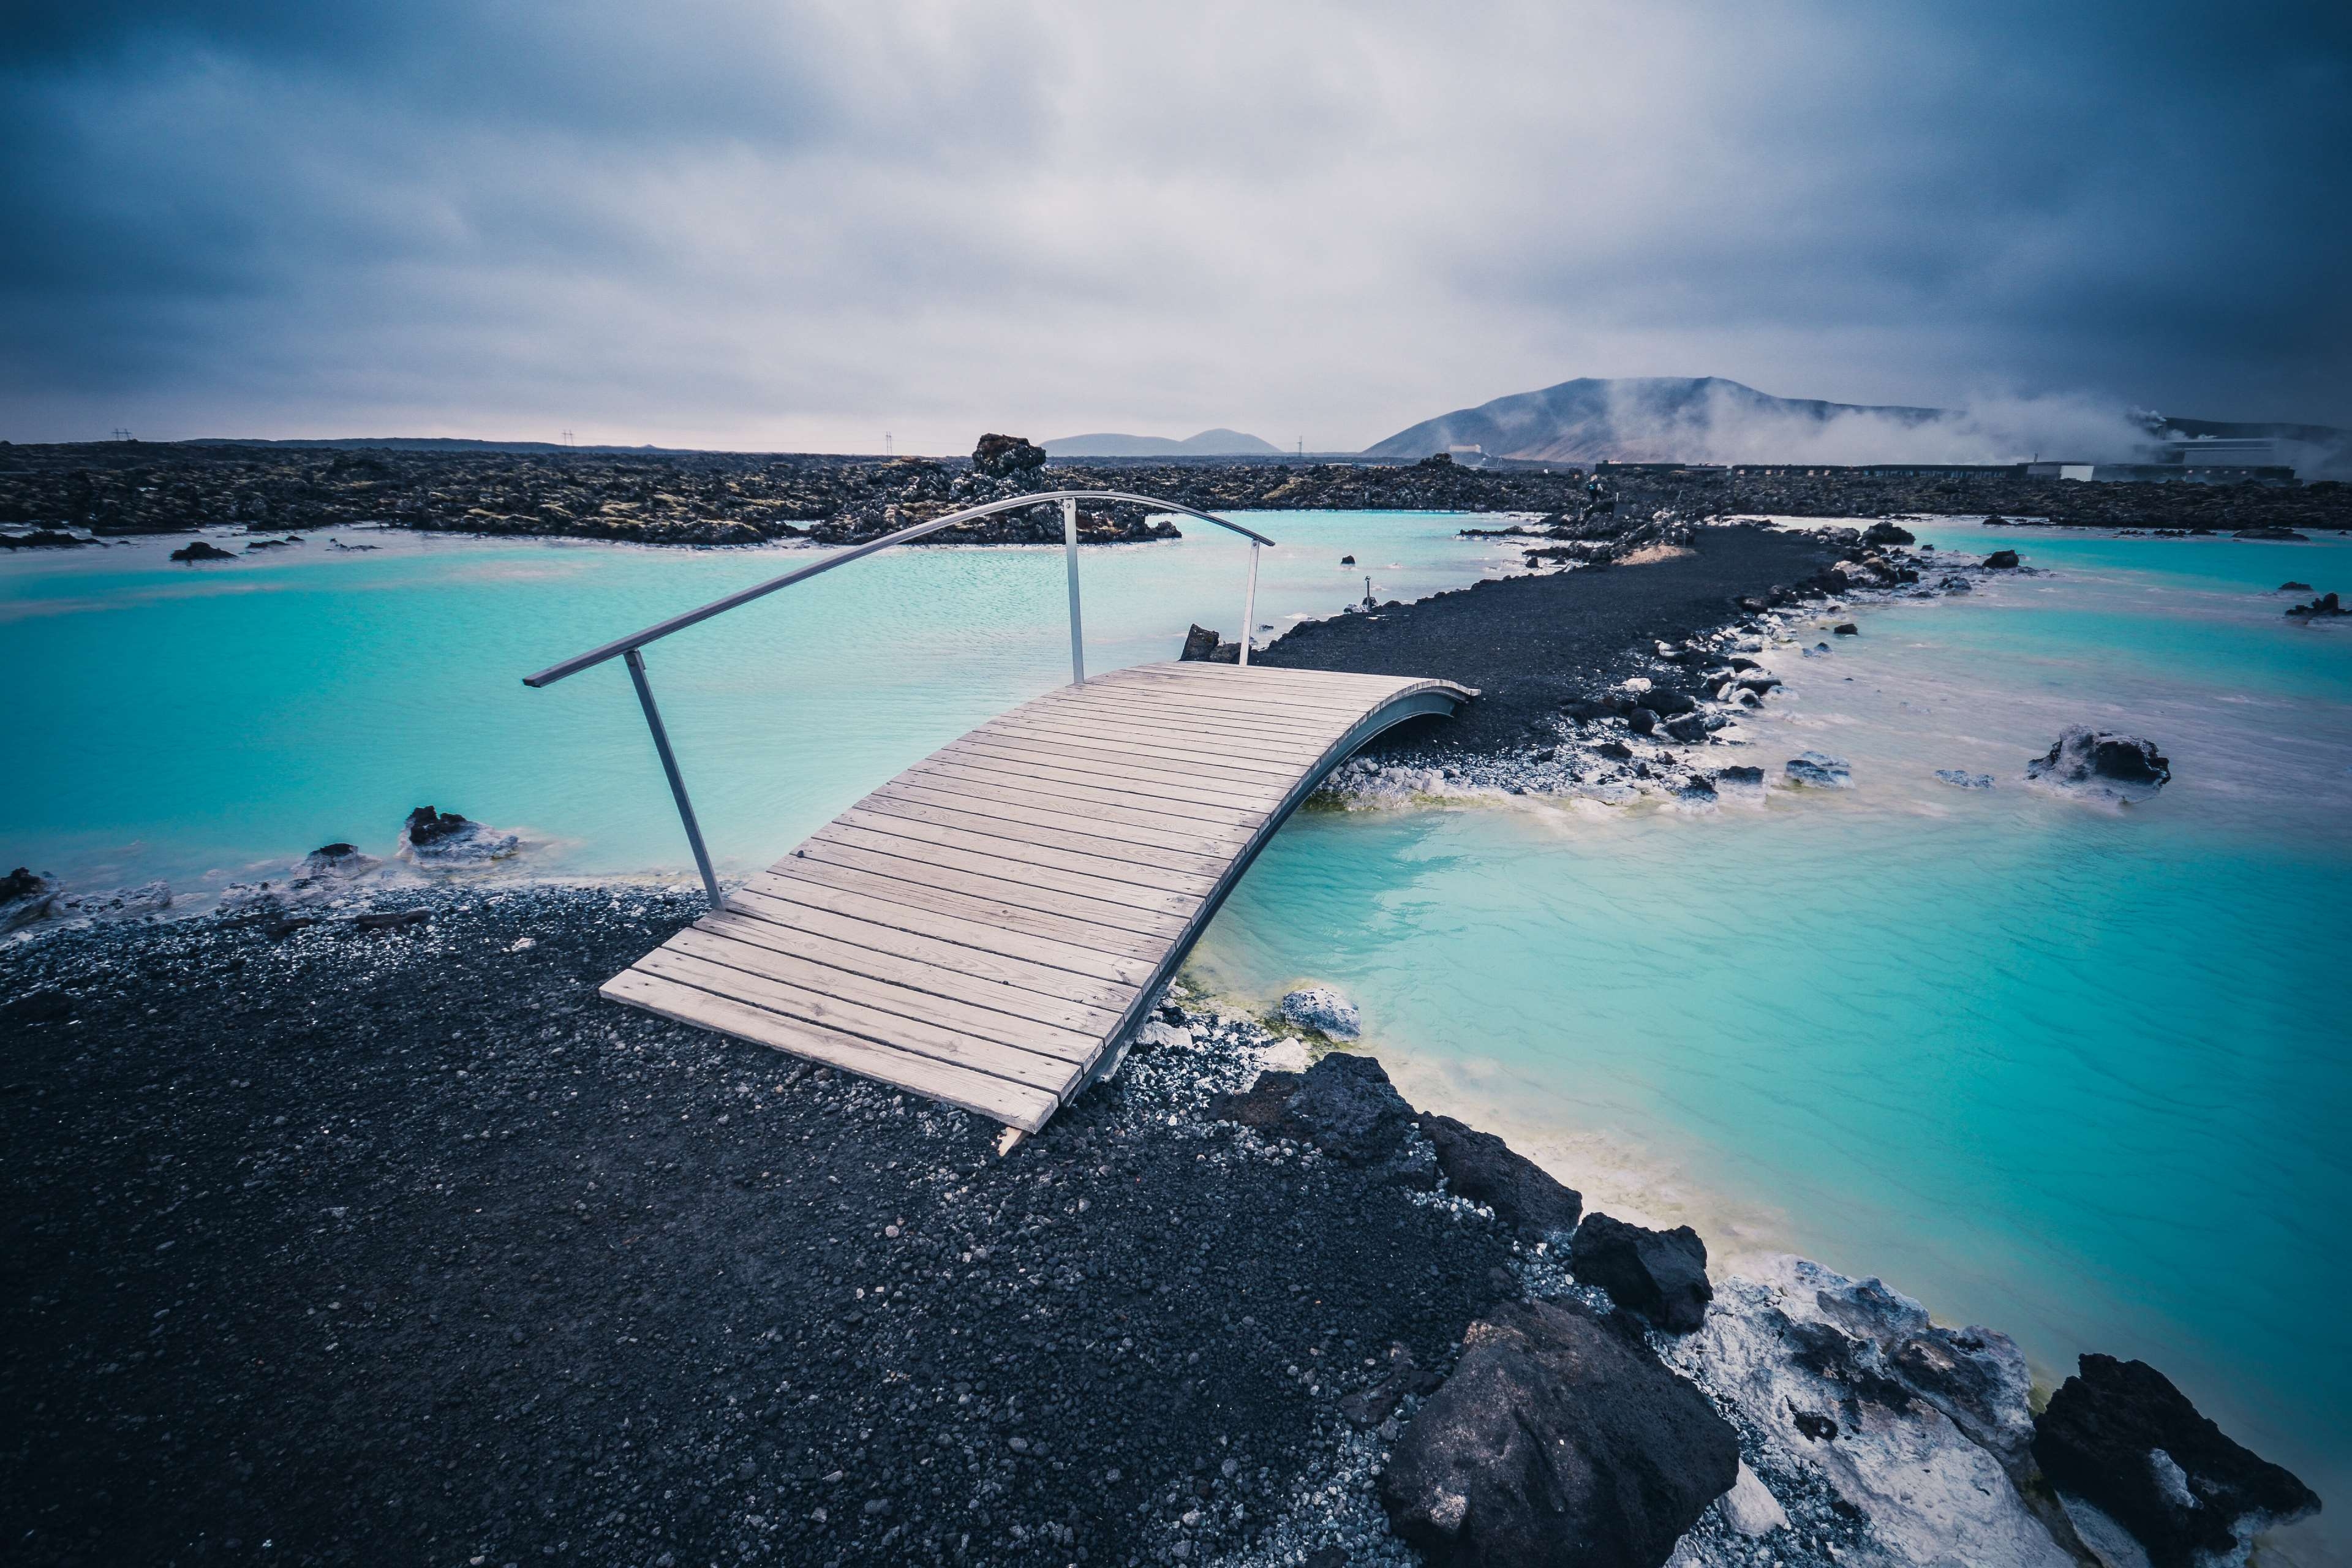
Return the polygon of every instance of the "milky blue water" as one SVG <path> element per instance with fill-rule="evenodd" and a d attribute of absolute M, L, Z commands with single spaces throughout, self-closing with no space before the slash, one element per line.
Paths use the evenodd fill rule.
<path fill-rule="evenodd" d="M 386 855 L 408 810 L 427 803 L 532 837 L 534 869 L 603 874 L 691 868 L 627 675 L 617 661 L 535 691 L 520 677 L 622 634 L 818 558 L 805 547 L 713 551 L 634 548 L 576 541 L 488 541 L 354 529 L 229 563 L 173 565 L 173 538 L 0 560 L 0 668 L 13 671 L 0 711 L 26 748 L 0 777 L 0 858 L 106 887 L 157 876 L 191 889 L 282 871 L 289 854 L 340 839 Z M 1065 560 L 1055 548 L 950 547 L 886 552 L 656 645 L 645 657 L 703 827 L 722 873 L 755 870 L 912 760 L 1070 677 Z M 1423 514 L 1276 514 L 1254 520 L 1278 545 L 1262 554 L 1257 605 L 1262 641 L 1302 615 L 1329 615 L 1366 592 L 1409 599 L 1517 567 L 1515 549 L 1455 537 L 1465 519 Z M 1192 621 L 1236 636 L 1244 605 L 1247 542 L 1209 525 L 1186 523 L 1183 541 L 1082 552 L 1083 619 L 1093 668 L 1172 658 Z"/>
<path fill-rule="evenodd" d="M 1190 973 L 1239 1006 L 1260 1006 L 1301 979 L 1338 984 L 1363 1005 L 1370 1040 L 1415 1100 L 1498 1129 L 1612 1212 L 1701 1224 L 1719 1259 L 1788 1246 L 2016 1335 L 2045 1374 L 2086 1348 L 2149 1359 L 2240 1437 L 2302 1472 L 2338 1510 L 2287 1538 L 2292 1561 L 2352 1557 L 2352 1365 L 2333 1329 L 2349 1279 L 2338 1230 L 2352 1208 L 2352 1080 L 2341 982 L 2352 962 L 2352 628 L 2286 622 L 2279 582 L 2352 589 L 2352 548 L 1992 531 L 1955 521 L 1921 531 L 1943 548 L 2013 545 L 2047 571 L 1953 599 L 1861 610 L 1862 637 L 1802 637 L 1763 656 L 1790 686 L 1717 760 L 1766 763 L 1819 748 L 1853 763 L 1854 791 L 1702 813 L 1524 800 L 1303 815 L 1281 833 L 1205 938 Z M 384 852 L 407 808 L 426 801 L 535 835 L 540 869 L 680 872 L 688 863 L 624 676 L 611 667 L 536 693 L 519 676 L 622 630 L 795 563 L 796 552 L 676 552 L 349 533 L 375 553 L 297 550 L 190 572 L 162 561 L 167 542 L 0 563 L 0 638 L 16 765 L 0 772 L 0 855 L 89 882 L 247 877 L 335 837 Z M 883 555 L 659 646 L 648 658 L 715 849 L 737 871 L 765 862 L 867 788 L 977 721 L 1066 677 L 1059 553 L 961 549 Z M 1509 566 L 1513 552 L 1453 538 L 1459 519 L 1274 515 L 1259 621 L 1330 611 L 1363 590 L 1337 557 L 1357 553 L 1382 598 L 1414 595 Z M 1209 536 L 1085 554 L 1090 665 L 1165 658 L 1189 621 L 1235 629 L 1244 548 Z M 2116 811 L 2024 788 L 2021 767 L 2072 721 L 2147 733 L 2172 757 L 2177 781 L 2153 803 Z M 1994 773 L 1992 791 L 1955 791 L 1936 768 Z"/>

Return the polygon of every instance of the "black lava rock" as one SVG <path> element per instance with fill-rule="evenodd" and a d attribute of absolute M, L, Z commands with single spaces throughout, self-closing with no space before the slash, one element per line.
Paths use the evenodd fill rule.
<path fill-rule="evenodd" d="M 223 550 L 204 540 L 199 539 L 170 553 L 169 559 L 173 562 L 189 563 L 202 561 L 230 560 L 236 558 L 235 552 Z"/>
<path fill-rule="evenodd" d="M 2005 570 L 2019 568 L 2021 563 L 2017 551 L 2005 549 L 1993 552 L 1986 557 L 1982 563 L 1985 568 Z M 1988 518 L 1987 522 L 1995 521 Z"/>
<path fill-rule="evenodd" d="M 1414 1114 L 1374 1058 L 1332 1051 L 1302 1073 L 1263 1071 L 1248 1091 L 1220 1097 L 1211 1109 L 1215 1118 L 1236 1121 L 1273 1136 L 1313 1144 L 1347 1163 L 1370 1166 L 1402 1153 Z"/>
<path fill-rule="evenodd" d="M 1579 1281 L 1602 1289 L 1617 1305 L 1671 1333 L 1687 1333 L 1700 1327 L 1712 1290 L 1706 1273 L 1706 1254 L 1703 1240 L 1687 1226 L 1663 1232 L 1646 1229 L 1596 1212 L 1584 1219 L 1571 1243 L 1570 1266 Z"/>
<path fill-rule="evenodd" d="M 1220 645 L 1221 636 L 1218 632 L 1193 624 L 1190 627 L 1179 657 L 1180 661 L 1207 661 L 1212 659 Z"/>
<path fill-rule="evenodd" d="M 1694 1386 L 1666 1371 L 1634 1334 L 1570 1301 L 1507 1302 L 1468 1328 L 1460 1361 L 1400 1438 L 1381 1480 L 1381 1500 L 1398 1532 L 1443 1568 L 1657 1568 L 1708 1504 L 1737 1479 L 1739 1448 L 1733 1430 Z"/>
<path fill-rule="evenodd" d="M 1916 535 L 1893 522 L 1882 521 L 1874 523 L 1862 533 L 1863 542 L 1871 545 L 1909 545 L 1916 542 Z"/>
<path fill-rule="evenodd" d="M 1635 733 L 1651 734 L 1655 731 L 1659 716 L 1647 706 L 1637 706 L 1625 716 L 1628 728 Z"/>
<path fill-rule="evenodd" d="M 2168 762 L 2152 742 L 2134 736 L 2070 726 L 2044 756 L 2027 763 L 2027 777 L 2071 786 L 2114 786 L 2115 792 L 2127 795 L 2154 793 L 2170 780 Z"/>
<path fill-rule="evenodd" d="M 1833 635 L 1848 637 L 1860 635 L 1858 626 L 1853 623 L 1841 623 L 1832 627 Z"/>
<path fill-rule="evenodd" d="M 1686 714 L 1667 721 L 1664 727 L 1666 733 L 1675 740 L 1692 744 L 1703 742 L 1708 732 L 1706 721 L 1696 714 Z"/>
<path fill-rule="evenodd" d="M 1457 1194 L 1488 1205 L 1524 1237 L 1534 1240 L 1574 1231 L 1581 1213 L 1581 1196 L 1525 1157 L 1510 1151 L 1502 1139 L 1439 1114 L 1423 1113 L 1416 1121 L 1423 1133 L 1435 1148 L 1437 1163 Z"/>
<path fill-rule="evenodd" d="M 435 806 L 425 805 L 415 809 L 406 820 L 405 830 L 410 845 L 422 847 L 462 833 L 474 824 L 458 814 L 436 812 Z"/>
<path fill-rule="evenodd" d="M 990 433 L 981 437 L 972 455 L 973 467 L 982 474 L 998 479 L 1013 477 L 1043 467 L 1047 457 L 1044 449 L 1023 437 Z"/>
<path fill-rule="evenodd" d="M 2081 1356 L 2079 1375 L 2066 1379 L 2036 1421 L 2032 1455 L 2054 1487 L 2098 1506 L 2133 1533 L 2158 1568 L 2188 1568 L 2202 1554 L 2227 1555 L 2260 1529 L 2305 1516 L 2320 1508 L 2320 1498 L 2288 1470 L 2263 1459 L 2227 1436 L 2160 1373 L 2145 1363 L 2093 1353 Z"/>

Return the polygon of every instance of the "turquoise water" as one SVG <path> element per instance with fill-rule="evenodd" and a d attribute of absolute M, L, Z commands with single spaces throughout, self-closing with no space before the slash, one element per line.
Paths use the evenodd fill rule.
<path fill-rule="evenodd" d="M 2288 1542 L 2294 1561 L 2352 1558 L 2352 1368 L 2330 1329 L 2349 1279 L 2336 1226 L 2352 1208 L 2351 1092 L 2339 981 L 2352 952 L 2352 628 L 2286 623 L 2280 581 L 2352 587 L 2352 547 L 2082 537 L 1948 522 L 1921 531 L 1943 547 L 2011 545 L 2051 571 L 1961 598 L 1869 609 L 1827 657 L 1766 656 L 1791 689 L 1735 735 L 1767 767 L 1811 747 L 1852 761 L 1855 791 L 1706 813 L 1524 801 L 1305 815 L 1283 831 L 1203 941 L 1192 973 L 1247 1006 L 1308 978 L 1348 989 L 1410 1097 L 1504 1131 L 1613 1213 L 1701 1225 L 1719 1258 L 1780 1246 L 1895 1281 L 1948 1319 L 2009 1330 L 2046 1373 L 2089 1348 L 2151 1360 L 2237 1436 L 2302 1472 L 2338 1510 Z M 0 563 L 0 636 L 18 765 L 0 773 L 0 857 L 103 886 L 160 875 L 194 888 L 278 870 L 311 845 L 341 837 L 383 853 L 408 807 L 426 801 L 535 836 L 535 870 L 681 873 L 687 858 L 624 675 L 611 667 L 533 693 L 518 678 L 547 662 L 803 560 L 798 551 L 679 552 L 352 532 L 378 552 L 299 551 L 191 571 L 163 561 L 171 541 Z M 757 866 L 927 750 L 1066 677 L 1061 556 L 1054 551 L 947 550 L 879 556 L 656 647 L 649 663 L 716 851 L 732 870 Z M 1362 593 L 1362 559 L 1381 597 L 1413 596 L 1510 566 L 1513 551 L 1454 539 L 1458 518 L 1272 515 L 1259 621 L 1328 612 Z M 1205 533 L 1181 542 L 1085 554 L 1090 665 L 1166 658 L 1189 621 L 1235 629 L 1245 549 Z M 2022 788 L 2021 763 L 2077 721 L 2147 733 L 2171 755 L 2178 779 L 2156 802 L 2118 812 Z M 1937 767 L 1995 773 L 1982 795 L 1938 784 Z"/>
<path fill-rule="evenodd" d="M 535 691 L 520 677 L 635 628 L 817 558 L 805 547 L 685 552 L 565 541 L 484 541 L 358 529 L 230 563 L 173 565 L 173 538 L 0 561 L 0 667 L 16 672 L 4 702 L 8 732 L 26 740 L 17 766 L 0 771 L 0 857 L 89 887 L 163 878 L 189 890 L 282 871 L 289 856 L 339 839 L 386 855 L 408 810 L 427 803 L 528 835 L 534 870 L 618 874 L 690 866 L 645 725 L 618 661 Z M 648 671 L 721 874 L 761 868 L 849 803 L 940 743 L 1069 678 L 1066 575 L 1058 548 L 895 550 L 809 582 L 649 648 Z M 1515 550 L 1455 537 L 1464 519 L 1429 514 L 1278 514 L 1254 520 L 1279 546 L 1263 552 L 1257 605 L 1261 627 L 1334 612 L 1365 592 L 1409 599 L 1517 567 Z M 1086 549 L 1081 572 L 1090 668 L 1173 658 L 1190 622 L 1238 633 L 1248 554 L 1244 541 L 1203 523 L 1179 542 Z"/>
<path fill-rule="evenodd" d="M 2158 1364 L 2239 1438 L 2299 1470 L 2339 1511 L 2288 1534 L 2294 1561 L 2352 1558 L 2352 1367 L 2328 1326 L 2352 1282 L 2337 1228 L 2352 1208 L 2352 1077 L 2340 989 L 2352 935 L 2352 635 L 2285 622 L 2274 587 L 2289 577 L 2352 582 L 2352 549 L 2043 536 L 2006 537 L 2054 575 L 2007 581 L 1972 597 L 1875 609 L 1825 658 L 1769 657 L 1794 690 L 1778 714 L 1743 726 L 1747 760 L 1768 766 L 1813 746 L 1853 762 L 1855 791 L 1703 814 L 1543 805 L 1316 815 L 1295 821 L 1261 859 L 1205 941 L 1193 971 L 1222 992 L 1261 1002 L 1309 977 L 1349 990 L 1410 1098 L 1505 1131 L 1605 1207 L 1700 1226 L 1718 1255 L 1782 1247 L 1896 1282 L 1947 1318 L 2004 1328 L 2047 1375 L 2092 1348 Z M 2155 803 L 2116 811 L 2023 788 L 2021 767 L 2070 721 L 2130 729 L 2163 744 L 2177 779 Z M 1961 792 L 1933 778 L 1938 766 L 1997 774 L 1993 791 Z M 1986 531 L 1948 524 L 1922 535 L 1984 551 Z"/>

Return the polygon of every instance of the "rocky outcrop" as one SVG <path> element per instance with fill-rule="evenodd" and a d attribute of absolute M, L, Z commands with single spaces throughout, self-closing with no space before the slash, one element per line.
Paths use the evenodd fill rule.
<path fill-rule="evenodd" d="M 1012 478 L 1042 468 L 1048 456 L 1043 448 L 1020 437 L 991 433 L 981 436 L 971 458 L 976 471 L 993 479 Z"/>
<path fill-rule="evenodd" d="M 1981 563 L 1983 567 L 1994 570 L 2012 570 L 2020 567 L 2021 560 L 2017 551 L 2005 549 L 1994 552 L 1988 555 Z M 1988 523 L 1996 520 L 1988 519 Z"/>
<path fill-rule="evenodd" d="M 1920 1567 L 1963 1563 L 1978 1568 L 2068 1568 L 2077 1558 L 2052 1531 L 2073 1532 L 2062 1518 L 2046 1522 L 2019 1489 L 2033 1484 L 2028 1372 L 2013 1342 L 1990 1330 L 1936 1327 L 1919 1304 L 1873 1279 L 1855 1280 L 1803 1259 L 1779 1257 L 1721 1282 L 1699 1331 L 1663 1343 L 1664 1360 L 1736 1411 L 1751 1430 L 1749 1457 L 1764 1481 L 1786 1497 L 1814 1482 L 1826 1483 L 1840 1506 L 1868 1521 L 1867 1551 L 1843 1560 Z"/>
<path fill-rule="evenodd" d="M 1916 542 L 1916 534 L 1891 521 L 1882 521 L 1874 523 L 1863 531 L 1862 542 L 1868 545 L 1885 545 L 1906 546 Z"/>
<path fill-rule="evenodd" d="M 1354 1040 L 1361 1036 L 1360 1016 L 1356 1005 L 1343 994 L 1328 987 L 1315 986 L 1290 991 L 1280 1000 L 1280 1013 L 1285 1021 L 1338 1041 Z"/>
<path fill-rule="evenodd" d="M 1808 750 L 1784 764 L 1784 776 L 1792 786 L 1829 789 L 1844 789 L 1853 787 L 1850 765 L 1845 760 L 1834 758 L 1820 752 Z"/>
<path fill-rule="evenodd" d="M 1398 1532 L 1442 1568 L 1657 1568 L 1711 1501 L 1734 1487 L 1740 1460 L 1737 1435 L 1696 1389 L 1666 1370 L 1634 1334 L 1570 1300 L 1507 1302 L 1468 1327 L 1455 1368 L 1407 1426 L 1380 1481 L 1381 1501 Z"/>
<path fill-rule="evenodd" d="M 2255 1455 L 2225 1435 L 2160 1373 L 2144 1363 L 2086 1353 L 2035 1423 L 2031 1449 L 2043 1474 L 2062 1493 L 2088 1502 L 2124 1527 L 2143 1547 L 2155 1568 L 2221 1568 L 2245 1563 L 2254 1536 L 2270 1526 L 2303 1518 L 2321 1508 L 2320 1499 L 2291 1472 Z"/>
<path fill-rule="evenodd" d="M 47 916 L 58 893 L 58 884 L 53 879 L 19 867 L 0 879 L 0 935 L 18 929 Z"/>
<path fill-rule="evenodd" d="M 1561 1184 L 1528 1159 L 1511 1151 L 1502 1139 L 1444 1116 L 1425 1112 L 1417 1117 L 1417 1126 L 1434 1149 L 1437 1164 L 1454 1194 L 1486 1205 L 1527 1240 L 1541 1240 L 1574 1232 L 1581 1213 L 1581 1194 Z"/>
<path fill-rule="evenodd" d="M 2294 605 L 2284 613 L 2290 617 L 2310 617 L 2326 618 L 2342 616 L 2348 613 L 2341 604 L 2338 593 L 2331 591 L 2308 603 Z"/>
<path fill-rule="evenodd" d="M 457 814 L 437 812 L 433 805 L 416 807 L 403 827 L 396 854 L 419 865 L 451 867 L 483 865 L 515 855 L 520 847 L 518 834 L 492 829 Z"/>
<path fill-rule="evenodd" d="M 236 559 L 236 553 L 219 548 L 204 540 L 200 539 L 170 552 L 169 559 L 173 562 L 187 563 Z"/>
<path fill-rule="evenodd" d="M 2031 780 L 2074 794 L 2128 803 L 2155 795 L 2171 777 L 2168 759 L 2147 739 L 2080 727 L 2069 727 L 2045 755 L 2026 763 L 2026 776 Z"/>
<path fill-rule="evenodd" d="M 1314 1145 L 1344 1163 L 1360 1166 L 1391 1164 L 1427 1184 L 1433 1184 L 1435 1168 L 1430 1151 L 1413 1138 L 1413 1112 L 1373 1058 L 1333 1051 L 1302 1073 L 1267 1071 L 1260 1073 L 1249 1090 L 1219 1096 L 1210 1109 L 1214 1118 L 1235 1121 L 1270 1136 Z"/>
<path fill-rule="evenodd" d="M 331 878 L 350 880 L 358 879 L 379 868 L 383 861 L 359 850 L 352 844 L 338 841 L 310 851 L 302 863 L 301 875 L 312 878 Z"/>
<path fill-rule="evenodd" d="M 1615 1304 L 1667 1333 L 1686 1333 L 1700 1328 L 1713 1291 L 1706 1274 L 1706 1254 L 1703 1239 L 1687 1225 L 1664 1233 L 1638 1226 L 1596 1212 L 1578 1226 L 1570 1246 L 1570 1267 L 1578 1280 L 1603 1290 Z"/>

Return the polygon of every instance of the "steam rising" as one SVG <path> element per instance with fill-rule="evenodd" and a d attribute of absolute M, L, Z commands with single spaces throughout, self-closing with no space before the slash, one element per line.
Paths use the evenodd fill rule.
<path fill-rule="evenodd" d="M 1736 463 L 1920 463 L 2001 464 L 2040 458 L 2093 462 L 2149 461 L 2154 442 L 2142 417 L 2125 406 L 2084 394 L 1989 396 L 1955 410 L 1898 410 L 1846 406 L 1820 418 L 1738 395 L 1727 383 L 1709 383 L 1703 396 L 1681 411 L 1664 413 L 1618 382 L 1608 401 L 1621 460 Z"/>

